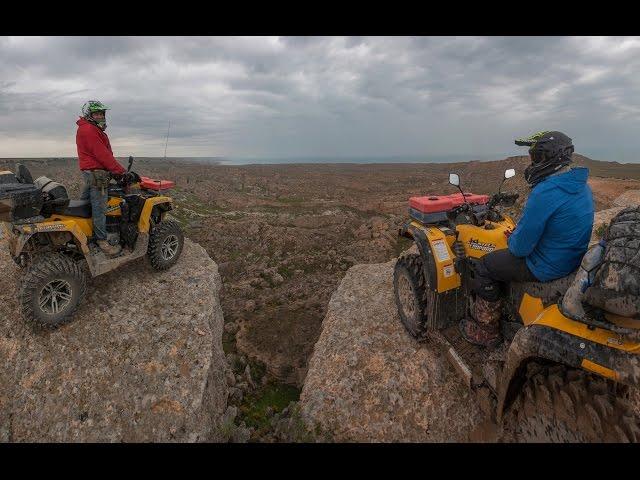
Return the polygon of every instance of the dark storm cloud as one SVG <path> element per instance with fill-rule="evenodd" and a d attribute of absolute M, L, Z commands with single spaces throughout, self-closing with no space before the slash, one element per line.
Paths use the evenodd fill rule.
<path fill-rule="evenodd" d="M 161 155 L 167 126 L 171 122 L 170 153 L 175 155 L 284 156 L 418 155 L 467 154 L 476 156 L 519 153 L 512 138 L 542 129 L 562 129 L 571 135 L 581 153 L 612 145 L 618 149 L 639 150 L 636 128 L 640 94 L 640 42 L 637 38 L 495 37 L 286 37 L 282 38 L 246 37 L 69 37 L 35 38 L 0 38 L 0 156 L 74 154 L 75 121 L 84 101 L 96 97 L 113 107 L 108 114 L 109 133 L 117 154 Z"/>

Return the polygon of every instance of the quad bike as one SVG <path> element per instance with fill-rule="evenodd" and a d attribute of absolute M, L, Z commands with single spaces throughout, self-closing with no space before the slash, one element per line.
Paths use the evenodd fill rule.
<path fill-rule="evenodd" d="M 153 268 L 163 271 L 176 263 L 182 251 L 184 238 L 178 223 L 165 216 L 173 207 L 173 200 L 161 193 L 175 185 L 170 181 L 158 181 L 130 172 L 134 158 L 130 157 L 127 175 L 111 176 L 108 180 L 107 230 L 109 243 L 123 247 L 118 256 L 106 256 L 92 240 L 93 232 L 91 204 L 89 200 L 69 200 L 65 187 L 42 176 L 34 181 L 25 165 L 18 165 L 16 176 L 9 172 L 0 172 L 0 221 L 3 225 L 11 256 L 22 272 L 18 294 L 21 311 L 25 318 L 55 327 L 69 320 L 77 309 L 85 293 L 88 274 L 94 277 L 104 274 L 146 254 Z"/>
<path fill-rule="evenodd" d="M 566 442 L 640 442 L 640 424 L 632 400 L 640 380 L 640 321 L 594 309 L 580 322 L 563 314 L 561 301 L 575 274 L 547 283 L 528 282 L 507 284 L 501 326 L 504 343 L 493 350 L 470 344 L 463 339 L 458 329 L 458 320 L 473 313 L 474 296 L 470 289 L 474 262 L 490 251 L 507 248 L 508 236 L 515 226 L 515 222 L 498 207 L 512 206 L 518 194 L 500 193 L 503 182 L 516 174 L 511 168 L 506 172 L 497 194 L 491 196 L 462 193 L 458 174 L 450 174 L 449 182 L 460 189 L 460 193 L 443 196 L 411 197 L 409 210 L 412 218 L 400 228 L 399 235 L 413 240 L 418 253 L 405 252 L 397 261 L 394 272 L 395 299 L 401 321 L 408 332 L 417 340 L 429 340 L 441 348 L 469 389 L 475 393 L 481 407 L 498 428 L 503 441 Z"/>

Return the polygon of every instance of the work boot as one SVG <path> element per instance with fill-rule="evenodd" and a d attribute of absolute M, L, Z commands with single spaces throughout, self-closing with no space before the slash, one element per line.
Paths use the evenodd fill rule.
<path fill-rule="evenodd" d="M 473 309 L 472 318 L 466 318 L 461 320 L 459 327 L 461 333 L 464 339 L 473 344 L 489 348 L 497 346 L 501 341 L 500 322 L 502 310 L 502 300 L 490 302 L 476 295 Z"/>
<path fill-rule="evenodd" d="M 102 252 L 109 256 L 113 256 L 118 254 L 121 252 L 121 248 L 119 245 L 115 246 L 108 243 L 108 241 L 104 240 L 99 240 L 96 242 Z"/>

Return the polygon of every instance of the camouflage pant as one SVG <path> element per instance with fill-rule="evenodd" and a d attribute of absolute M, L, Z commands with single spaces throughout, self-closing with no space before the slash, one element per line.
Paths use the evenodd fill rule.
<path fill-rule="evenodd" d="M 502 313 L 502 301 L 500 300 L 493 302 L 488 301 L 477 295 L 474 304 L 473 319 L 486 330 L 493 331 L 498 331 L 499 329 L 500 321 Z"/>
<path fill-rule="evenodd" d="M 489 346 L 495 345 L 501 339 L 500 328 L 500 322 L 502 310 L 502 301 L 490 302 L 477 295 L 471 313 L 471 318 L 466 318 L 461 321 L 460 326 L 461 333 L 466 340 L 476 345 Z"/>

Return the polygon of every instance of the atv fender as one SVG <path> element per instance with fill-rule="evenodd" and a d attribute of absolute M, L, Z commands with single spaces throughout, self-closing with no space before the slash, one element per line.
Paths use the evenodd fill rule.
<path fill-rule="evenodd" d="M 507 353 L 497 389 L 497 418 L 499 422 L 515 399 L 526 378 L 527 364 L 532 361 L 545 361 L 562 364 L 578 369 L 586 370 L 616 382 L 636 386 L 640 386 L 640 344 L 620 337 L 618 334 L 601 328 L 594 328 L 566 318 L 555 326 L 546 325 L 558 319 L 557 305 L 553 305 L 537 316 L 535 322 L 525 326 L 516 333 Z M 566 322 L 579 324 L 574 326 Z"/>
<path fill-rule="evenodd" d="M 424 275 L 426 280 L 427 288 L 439 294 L 454 290 L 461 286 L 461 278 L 453 264 L 455 257 L 447 241 L 446 235 L 439 228 L 434 228 L 424 227 L 414 222 L 407 222 L 399 231 L 399 235 L 413 240 L 416 244 L 423 261 Z"/>
<path fill-rule="evenodd" d="M 89 254 L 89 249 L 87 243 L 87 237 L 79 226 L 72 221 L 54 221 L 50 222 L 44 222 L 36 224 L 31 224 L 15 226 L 14 229 L 19 233 L 8 235 L 8 239 L 11 255 L 15 257 L 19 256 L 22 252 L 29 239 L 35 235 L 59 232 L 69 232 L 85 255 Z"/>
<path fill-rule="evenodd" d="M 159 208 L 161 212 L 161 221 L 164 217 L 165 213 L 173 208 L 172 204 L 172 200 L 170 197 L 162 196 L 157 196 L 146 199 L 138 221 L 138 230 L 142 233 L 148 233 L 150 229 L 151 221 L 150 221 L 152 213 L 155 207 Z"/>
<path fill-rule="evenodd" d="M 545 358 L 563 364 L 565 360 L 559 353 L 562 347 L 553 341 L 553 335 L 546 338 L 540 327 L 530 326 L 517 331 L 509 347 L 497 387 L 497 403 L 496 418 L 499 423 L 503 416 L 517 396 L 526 379 L 527 363 Z M 543 345 L 543 341 L 552 342 L 552 345 Z"/>
<path fill-rule="evenodd" d="M 423 269 L 426 282 L 426 287 L 434 292 L 437 291 L 437 272 L 430 245 L 426 236 L 425 232 L 421 229 L 409 223 L 404 225 L 400 231 L 400 235 L 413 240 L 417 247 L 420 255 L 423 259 Z"/>

